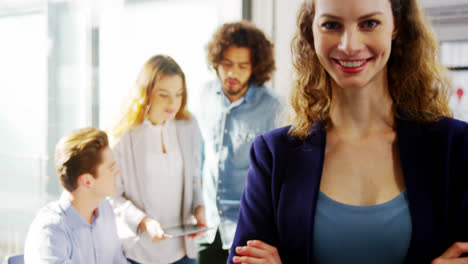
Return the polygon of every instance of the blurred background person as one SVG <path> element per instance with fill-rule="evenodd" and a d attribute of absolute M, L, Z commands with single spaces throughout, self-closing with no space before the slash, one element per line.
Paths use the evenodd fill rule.
<path fill-rule="evenodd" d="M 150 58 L 143 66 L 132 90 L 123 107 L 120 119 L 113 131 L 119 139 L 114 148 L 117 160 L 123 171 L 117 182 L 117 194 L 111 199 L 118 221 L 119 234 L 123 242 L 125 252 L 132 263 L 195 263 L 197 250 L 193 236 L 166 238 L 164 228 L 185 224 L 191 221 L 194 215 L 199 225 L 205 226 L 205 216 L 200 183 L 200 135 L 197 120 L 186 110 L 187 96 L 185 76 L 178 64 L 169 56 L 157 55 Z"/>
<path fill-rule="evenodd" d="M 279 106 L 279 100 L 272 90 L 263 84 L 271 78 L 275 69 L 273 49 L 273 45 L 265 36 L 263 32 L 250 23 L 243 21 L 223 24 L 214 34 L 212 40 L 208 43 L 206 48 L 209 65 L 217 72 L 217 79 L 206 84 L 200 93 L 201 109 L 197 114 L 199 118 L 204 142 L 203 175 L 203 193 L 207 211 L 207 225 L 211 228 L 201 237 L 198 260 L 202 264 L 226 263 L 236 226 L 241 194 L 246 182 L 246 173 L 249 165 L 248 156 L 250 146 L 255 136 L 275 128 L 275 119 Z"/>
<path fill-rule="evenodd" d="M 115 263 L 128 263 L 123 253 L 121 243 L 117 236 L 114 212 L 105 197 L 116 194 L 116 178 L 120 173 L 120 169 L 116 162 L 112 151 L 109 147 L 106 133 L 93 127 L 74 130 L 59 140 L 56 146 L 55 159 L 56 170 L 64 190 L 59 200 L 48 204 L 40 210 L 30 227 L 25 244 L 25 263 Z"/>

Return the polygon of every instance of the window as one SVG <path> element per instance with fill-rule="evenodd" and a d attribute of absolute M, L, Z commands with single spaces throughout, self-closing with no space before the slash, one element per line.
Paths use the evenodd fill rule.
<path fill-rule="evenodd" d="M 123 10 L 114 10 L 103 14 L 102 23 L 100 29 L 100 97 L 99 101 L 100 109 L 100 126 L 108 128 L 115 120 L 124 97 L 132 86 L 144 62 L 152 56 L 158 54 L 165 54 L 174 58 L 181 67 L 185 74 L 188 88 L 189 110 L 197 107 L 198 102 L 194 100 L 196 94 L 203 83 L 216 77 L 214 72 L 210 72 L 207 65 L 204 47 L 217 27 L 220 20 L 218 10 L 218 5 L 216 1 L 187 1 L 158 1 L 127 4 Z"/>
<path fill-rule="evenodd" d="M 0 42 L 0 87 L 0 103 L 1 107 L 0 116 L 1 127 L 0 132 L 0 177 L 1 183 L 0 188 L 0 216 L 0 260 L 4 255 L 22 251 L 24 239 L 27 231 L 27 227 L 34 216 L 38 207 L 42 206 L 44 200 L 47 154 L 47 63 L 47 21 L 44 12 L 26 13 L 0 17 L 0 34 L 3 38 Z"/>
<path fill-rule="evenodd" d="M 468 121 L 468 41 L 458 41 L 456 42 L 443 42 L 441 46 L 443 64 L 451 69 L 451 75 L 453 83 L 453 88 L 451 92 L 450 103 L 455 118 Z"/>

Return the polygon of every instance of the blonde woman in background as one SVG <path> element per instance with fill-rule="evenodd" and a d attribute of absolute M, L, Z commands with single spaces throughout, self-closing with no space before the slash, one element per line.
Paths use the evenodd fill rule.
<path fill-rule="evenodd" d="M 132 263 L 196 263 L 195 259 L 197 251 L 193 236 L 166 238 L 164 228 L 185 224 L 195 217 L 198 225 L 205 226 L 205 215 L 200 183 L 200 134 L 197 122 L 186 109 L 187 95 L 185 76 L 178 64 L 170 56 L 157 55 L 150 58 L 144 65 L 137 79 L 136 84 L 123 108 L 119 121 L 112 132 L 119 139 L 114 148 L 117 161 L 123 171 L 117 182 L 117 194 L 110 199 L 117 217 L 119 236 L 123 241 L 123 246 L 127 256 Z"/>

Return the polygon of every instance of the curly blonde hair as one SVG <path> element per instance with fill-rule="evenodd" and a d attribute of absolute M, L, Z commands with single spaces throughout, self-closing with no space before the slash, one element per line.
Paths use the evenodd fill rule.
<path fill-rule="evenodd" d="M 146 117 L 151 101 L 151 96 L 156 84 L 164 77 L 167 76 L 177 75 L 182 78 L 183 86 L 182 103 L 175 117 L 178 120 L 186 120 L 190 119 L 190 114 L 186 108 L 187 100 L 187 93 L 185 75 L 175 60 L 168 56 L 164 55 L 155 55 L 146 61 L 139 73 L 134 87 L 124 101 L 122 108 L 121 115 L 116 124 L 112 130 L 112 134 L 118 138 L 123 135 L 123 133 L 142 123 Z"/>
<path fill-rule="evenodd" d="M 394 104 L 394 117 L 403 118 L 399 113 L 409 120 L 427 122 L 433 121 L 443 116 L 452 116 L 448 103 L 448 92 L 451 85 L 446 68 L 438 61 L 440 52 L 439 43 L 417 0 L 389 0 L 398 32 L 393 44 L 388 64 L 388 70 L 389 92 Z M 291 103 L 293 110 L 290 120 L 292 124 L 289 134 L 302 140 L 310 134 L 311 127 L 314 123 L 329 120 L 329 115 L 331 99 L 331 80 L 329 75 L 320 63 L 314 49 L 314 39 L 312 30 L 314 15 L 314 0 L 305 0 L 299 11 L 297 17 L 297 29 L 291 45 L 294 66 L 297 78 L 291 93 Z"/>

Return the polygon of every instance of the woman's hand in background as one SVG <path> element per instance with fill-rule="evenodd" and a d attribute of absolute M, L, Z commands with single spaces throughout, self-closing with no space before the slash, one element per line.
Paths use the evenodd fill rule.
<path fill-rule="evenodd" d="M 456 242 L 449 248 L 439 257 L 435 259 L 430 263 L 433 264 L 456 264 L 460 263 L 460 264 L 464 263 L 468 264 L 468 257 L 460 257 L 464 254 L 468 253 L 468 242 Z"/>
<path fill-rule="evenodd" d="M 149 234 L 152 238 L 152 241 L 156 243 L 164 240 L 168 238 L 166 236 L 165 238 L 165 233 L 161 226 L 159 222 L 151 218 L 146 217 L 141 220 L 142 221 L 138 224 L 139 228 L 149 233 Z"/>
<path fill-rule="evenodd" d="M 202 204 L 195 209 L 194 215 L 196 219 L 197 223 L 197 225 L 202 226 L 206 226 L 205 209 L 205 208 Z"/>
<path fill-rule="evenodd" d="M 239 256 L 233 257 L 233 263 L 243 263 L 250 264 L 261 263 L 278 264 L 282 264 L 277 248 L 259 240 L 252 240 L 247 242 L 247 246 L 240 246 L 236 247 L 236 252 Z"/>
<path fill-rule="evenodd" d="M 195 209 L 194 214 L 195 218 L 197 223 L 196 224 L 201 227 L 205 227 L 206 225 L 205 209 L 203 205 L 200 205 Z M 195 238 L 203 234 L 205 232 L 201 232 L 194 234 L 188 236 L 191 238 Z"/>

